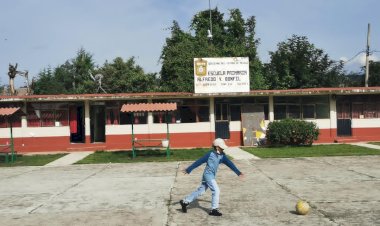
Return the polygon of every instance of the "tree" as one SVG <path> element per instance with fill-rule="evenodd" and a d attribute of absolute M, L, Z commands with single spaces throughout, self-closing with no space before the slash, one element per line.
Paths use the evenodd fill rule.
<path fill-rule="evenodd" d="M 368 85 L 371 86 L 380 86 L 380 61 L 374 62 L 376 61 L 370 61 L 369 64 L 369 72 Z"/>
<path fill-rule="evenodd" d="M 344 86 L 347 87 L 360 87 L 364 86 L 365 81 L 364 80 L 364 75 L 363 71 L 359 72 L 349 72 L 349 73 L 345 75 L 345 79 Z"/>
<path fill-rule="evenodd" d="M 245 22 L 239 9 L 234 9 L 230 10 L 230 17 L 224 21 L 224 14 L 220 13 L 217 8 L 211 11 L 212 19 L 212 31 L 213 37 L 211 41 L 207 37 L 207 30 L 210 29 L 209 14 L 208 10 L 197 13 L 193 18 L 190 25 L 190 32 L 184 32 L 175 20 L 171 29 L 171 36 L 167 38 L 160 57 L 162 62 L 160 87 L 162 91 L 180 91 L 193 92 L 194 88 L 193 73 L 193 59 L 203 57 L 249 57 L 250 63 L 251 88 L 260 89 L 266 88 L 266 82 L 262 73 L 262 65 L 257 56 L 257 46 L 259 42 L 255 37 L 255 17 L 250 17 Z"/>
<path fill-rule="evenodd" d="M 34 92 L 34 94 L 62 94 L 67 93 L 67 91 L 64 86 L 64 84 L 60 81 L 58 81 L 50 67 L 46 68 L 48 69 L 45 69 L 39 73 L 37 80 L 32 82 L 32 88 Z"/>
<path fill-rule="evenodd" d="M 335 62 L 322 50 L 317 48 L 312 44 L 308 40 L 305 36 L 298 36 L 294 35 L 287 40 L 278 44 L 278 50 L 274 52 L 270 52 L 271 60 L 269 64 L 265 65 L 265 75 L 270 84 L 270 89 L 284 89 L 301 88 L 324 87 L 337 87 L 343 84 L 344 79 L 343 70 L 343 64 L 340 62 Z"/>
<path fill-rule="evenodd" d="M 82 47 L 77 53 L 76 57 L 70 60 L 67 60 L 64 64 L 57 66 L 54 70 L 51 68 L 45 69 L 39 73 L 39 76 L 33 85 L 35 95 L 36 94 L 54 94 L 93 93 L 97 90 L 97 84 L 91 79 L 90 75 L 90 71 L 94 71 L 94 64 L 91 53 L 86 52 Z"/>
<path fill-rule="evenodd" d="M 73 89 L 74 93 L 94 93 L 97 89 L 97 84 L 92 79 L 90 76 L 90 71 L 94 70 L 94 63 L 92 54 L 91 54 L 87 52 L 82 48 L 77 52 L 77 56 L 72 60 L 71 74 L 73 77 Z"/>
<path fill-rule="evenodd" d="M 133 57 L 125 61 L 120 57 L 116 57 L 111 64 L 107 62 L 96 72 L 104 75 L 103 84 L 103 88 L 108 92 L 113 93 L 136 92 L 144 92 L 155 91 L 157 82 L 154 74 L 145 74 L 143 70 L 140 66 L 136 65 Z"/>
<path fill-rule="evenodd" d="M 162 60 L 162 64 L 160 82 L 160 87 L 161 91 L 188 91 L 192 90 L 193 86 L 193 66 L 193 59 L 195 55 L 195 49 L 194 38 L 188 33 L 183 32 L 175 20 L 171 29 L 171 37 L 166 39 L 166 44 L 163 48 L 160 59 Z"/>

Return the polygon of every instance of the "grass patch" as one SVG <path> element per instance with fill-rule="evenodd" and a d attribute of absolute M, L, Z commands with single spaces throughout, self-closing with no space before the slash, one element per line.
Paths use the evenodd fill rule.
<path fill-rule="evenodd" d="M 170 150 L 170 155 L 168 159 L 166 156 L 166 150 L 144 150 L 135 152 L 137 155 L 133 160 L 132 155 L 132 151 L 118 151 L 112 152 L 102 151 L 98 151 L 90 155 L 75 164 L 85 164 L 108 163 L 121 163 L 144 162 L 156 162 L 179 161 L 192 161 L 196 160 L 201 157 L 210 150 L 206 148 L 198 148 L 196 149 L 186 149 Z"/>
<path fill-rule="evenodd" d="M 67 154 L 49 154 L 47 155 L 17 155 L 16 161 L 14 162 L 5 163 L 5 160 L 3 156 L 0 157 L 0 167 L 4 167 L 23 166 L 42 166 L 47 164 L 48 163 L 53 161 L 66 155 Z"/>
<path fill-rule="evenodd" d="M 380 155 L 380 151 L 378 150 L 357 146 L 346 144 L 335 144 L 333 145 L 318 145 L 299 147 L 293 147 L 289 146 L 283 147 L 267 147 L 247 148 L 243 148 L 244 150 L 253 154 L 261 158 L 283 158 L 306 157 L 313 157 L 336 156 L 350 156 L 373 155 Z"/>

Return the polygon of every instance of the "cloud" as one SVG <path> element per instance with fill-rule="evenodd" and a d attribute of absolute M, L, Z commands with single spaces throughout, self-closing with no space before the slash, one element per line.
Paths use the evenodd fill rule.
<path fill-rule="evenodd" d="M 365 52 L 363 52 L 359 54 L 358 55 L 351 58 L 345 57 L 346 56 L 340 57 L 341 62 L 342 60 L 344 64 L 346 70 L 353 71 L 361 70 L 361 68 L 365 66 L 366 62 L 366 56 Z M 369 60 L 372 61 L 380 61 L 380 57 L 376 54 L 373 54 L 369 56 Z"/>

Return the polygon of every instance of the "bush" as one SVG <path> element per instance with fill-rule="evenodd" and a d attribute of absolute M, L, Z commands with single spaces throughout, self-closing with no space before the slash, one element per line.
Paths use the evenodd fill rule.
<path fill-rule="evenodd" d="M 283 119 L 285 120 L 270 122 L 268 125 L 266 133 L 267 142 L 271 145 L 312 145 L 313 141 L 318 139 L 319 133 L 319 129 L 314 122 L 308 122 L 301 120 L 287 119 Z"/>

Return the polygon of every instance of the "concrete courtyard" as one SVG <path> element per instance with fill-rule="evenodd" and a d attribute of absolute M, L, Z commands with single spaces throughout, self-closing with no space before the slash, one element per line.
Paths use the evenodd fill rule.
<path fill-rule="evenodd" d="M 380 225 L 380 156 L 365 156 L 363 157 L 334 157 L 283 159 L 235 160 L 236 165 L 246 174 L 245 178 L 241 180 L 223 164 L 219 170 L 217 180 L 221 190 L 220 209 L 223 213 L 223 217 L 212 217 L 208 215 L 211 197 L 210 191 L 189 206 L 188 214 L 182 213 L 178 201 L 198 187 L 204 166 L 195 169 L 191 175 L 185 175 L 180 172 L 191 162 L 151 163 L 79 165 L 48 167 L 17 167 L 0 169 L 0 225 L 155 225 L 281 225 Z M 298 199 L 308 200 L 312 208 L 310 215 L 302 216 L 295 214 L 295 205 Z"/>

